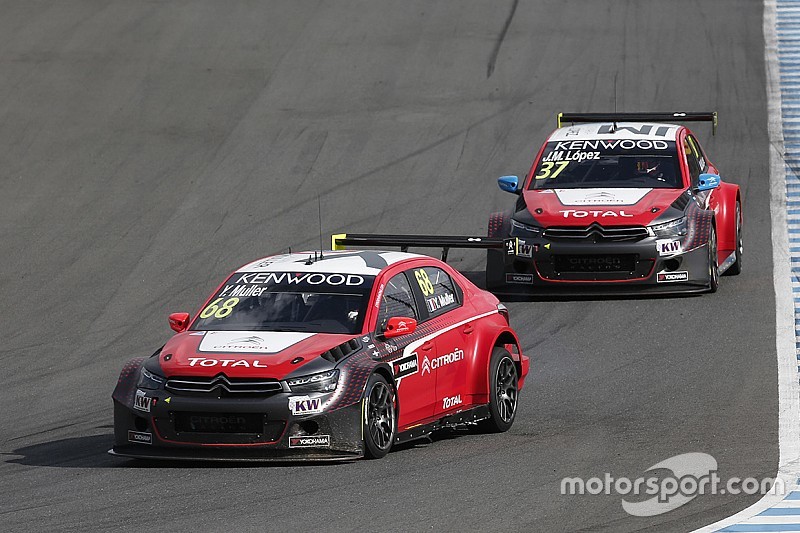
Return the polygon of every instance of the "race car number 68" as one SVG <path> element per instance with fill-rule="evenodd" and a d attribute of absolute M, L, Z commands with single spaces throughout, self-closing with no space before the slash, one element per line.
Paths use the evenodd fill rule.
<path fill-rule="evenodd" d="M 434 287 L 429 278 L 426 272 L 422 269 L 417 269 L 419 270 L 415 270 L 415 276 L 417 280 L 421 290 L 424 296 L 430 296 L 434 294 Z"/>
<path fill-rule="evenodd" d="M 200 315 L 200 318 L 207 318 L 212 317 L 219 319 L 224 318 L 231 314 L 234 308 L 239 302 L 239 298 L 234 297 L 225 301 L 222 305 L 218 305 L 222 298 L 218 298 L 212 302 L 204 309 Z"/>

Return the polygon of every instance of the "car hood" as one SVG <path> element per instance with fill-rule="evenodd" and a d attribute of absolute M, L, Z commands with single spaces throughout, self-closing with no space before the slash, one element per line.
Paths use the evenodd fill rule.
<path fill-rule="evenodd" d="M 660 216 L 686 189 L 614 188 L 583 188 L 581 189 L 549 189 L 527 190 L 523 192 L 523 198 L 530 215 L 541 227 L 564 226 L 587 226 L 595 222 L 604 226 L 648 225 Z"/>
<path fill-rule="evenodd" d="M 355 338 L 354 335 L 290 332 L 244 331 L 188 331 L 176 335 L 168 341 L 161 351 L 159 363 L 166 377 L 181 376 L 215 376 L 221 373 L 229 377 L 283 379 L 288 376 L 323 371 L 333 367 L 336 361 L 331 357 L 324 359 L 322 354 Z M 353 351 L 352 347 L 346 351 Z"/>

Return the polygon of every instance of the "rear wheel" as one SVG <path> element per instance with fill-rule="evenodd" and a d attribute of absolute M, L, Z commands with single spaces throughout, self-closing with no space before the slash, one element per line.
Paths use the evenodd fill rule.
<path fill-rule="evenodd" d="M 489 409 L 491 414 L 490 418 L 481 422 L 480 426 L 483 431 L 496 433 L 508 431 L 513 424 L 516 415 L 518 395 L 518 376 L 516 366 L 508 351 L 499 347 L 494 347 L 489 366 Z"/>
<path fill-rule="evenodd" d="M 736 207 L 736 231 L 735 236 L 736 248 L 734 252 L 736 258 L 734 263 L 726 270 L 725 275 L 737 275 L 741 273 L 742 267 L 743 244 L 742 229 L 742 223 L 741 204 L 737 200 Z"/>
<path fill-rule="evenodd" d="M 717 291 L 719 283 L 719 272 L 718 263 L 717 242 L 716 231 L 712 224 L 709 235 L 708 248 L 708 257 L 709 279 L 709 292 L 713 293 Z"/>
<path fill-rule="evenodd" d="M 396 405 L 394 388 L 388 383 L 384 377 L 378 374 L 373 374 L 368 381 L 365 392 L 364 418 L 362 422 L 366 457 L 372 459 L 382 458 L 390 451 L 396 434 Z"/>

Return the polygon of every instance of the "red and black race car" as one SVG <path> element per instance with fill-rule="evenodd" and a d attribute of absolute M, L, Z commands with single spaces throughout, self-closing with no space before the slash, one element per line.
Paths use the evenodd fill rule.
<path fill-rule="evenodd" d="M 716 130 L 716 113 L 624 113 L 616 114 L 559 114 L 559 126 L 542 145 L 526 178 L 521 181 L 514 175 L 499 178 L 500 189 L 518 195 L 514 210 L 492 214 L 489 223 L 489 238 L 510 239 L 508 248 L 487 250 L 486 287 L 495 292 L 521 292 L 564 287 L 630 293 L 646 290 L 660 292 L 716 292 L 720 274 L 740 274 L 742 266 L 742 200 L 738 185 L 721 181 L 717 167 L 709 159 L 690 129 L 670 122 L 712 121 Z"/>
<path fill-rule="evenodd" d="M 518 397 L 530 365 L 509 322 L 507 309 L 492 295 L 480 289 L 448 265 L 430 257 L 399 252 L 333 251 L 279 255 L 257 260 L 237 270 L 218 287 L 192 320 L 187 312 L 171 314 L 168 321 L 177 334 L 150 357 L 133 359 L 125 365 L 113 394 L 115 442 L 110 454 L 138 458 L 241 460 L 344 459 L 385 456 L 393 444 L 426 436 L 440 428 L 471 424 L 493 432 L 507 431 L 514 422 Z"/>

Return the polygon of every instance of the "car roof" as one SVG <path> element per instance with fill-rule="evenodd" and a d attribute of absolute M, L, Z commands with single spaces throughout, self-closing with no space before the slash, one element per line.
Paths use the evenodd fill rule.
<path fill-rule="evenodd" d="M 676 140 L 678 131 L 683 127 L 675 124 L 637 122 L 617 122 L 615 127 L 610 121 L 605 123 L 593 123 L 577 124 L 556 129 L 547 141 L 561 141 L 607 139 L 654 140 Z"/>
<path fill-rule="evenodd" d="M 404 252 L 372 250 L 355 251 L 351 250 L 323 251 L 316 250 L 283 254 L 265 257 L 246 264 L 235 272 L 284 272 L 288 271 L 300 273 L 304 272 L 372 275 L 376 275 L 390 265 L 404 260 L 421 258 L 432 259 L 428 256 Z"/>

